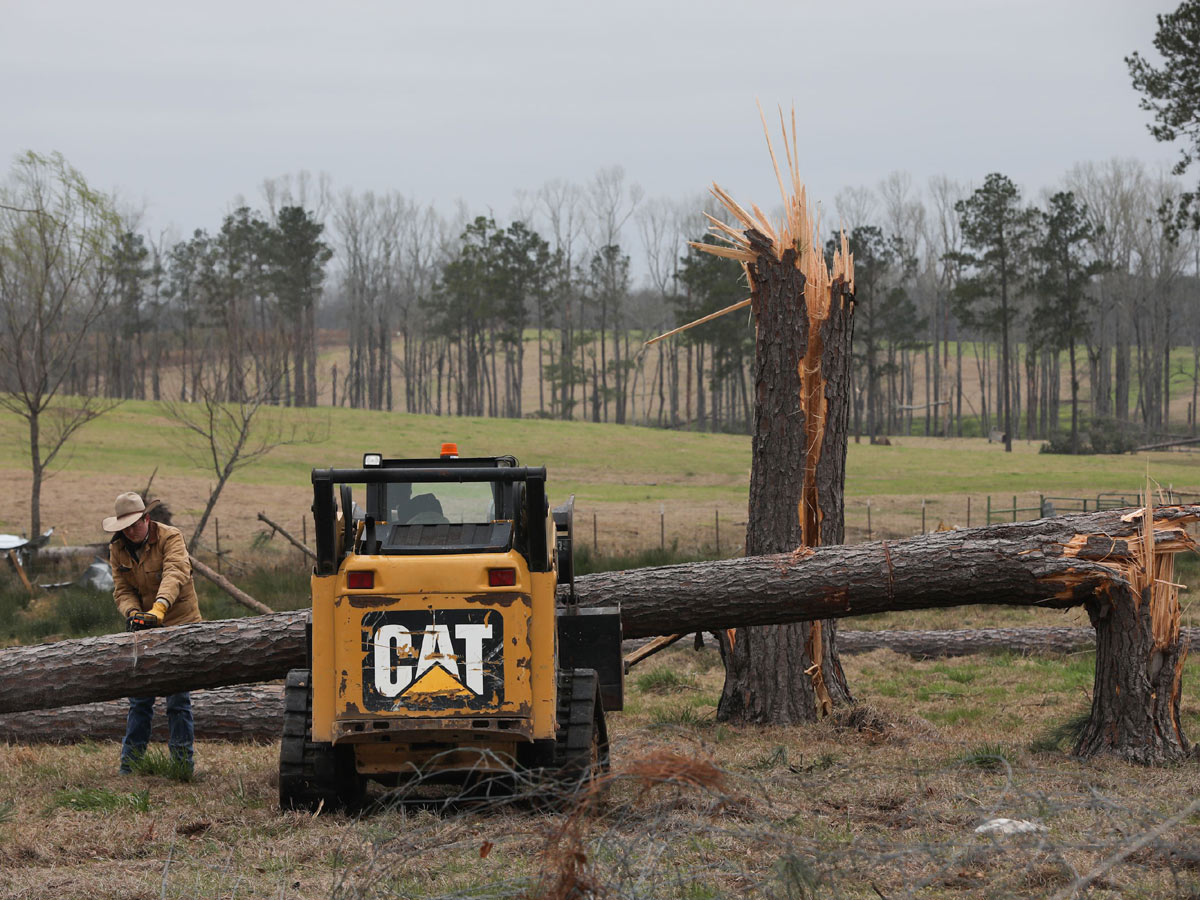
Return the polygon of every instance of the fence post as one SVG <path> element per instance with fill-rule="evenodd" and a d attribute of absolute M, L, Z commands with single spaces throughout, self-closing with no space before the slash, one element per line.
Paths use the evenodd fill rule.
<path fill-rule="evenodd" d="M 922 530 L 921 532 L 923 535 L 927 533 L 926 516 L 926 500 L 924 497 L 922 500 L 921 514 L 922 518 Z"/>
<path fill-rule="evenodd" d="M 598 553 L 598 537 L 597 514 L 594 510 L 593 515 L 593 552 Z"/>
<path fill-rule="evenodd" d="M 872 540 L 871 504 L 870 498 L 867 501 L 867 531 L 868 541 Z"/>
<path fill-rule="evenodd" d="M 986 525 L 990 527 L 991 517 L 991 499 L 990 495 L 987 495 L 987 514 Z"/>
<path fill-rule="evenodd" d="M 966 524 L 967 529 L 971 527 L 971 498 L 968 494 L 967 501 Z"/>
<path fill-rule="evenodd" d="M 1015 523 L 1017 520 L 1017 496 L 1013 494 L 1012 515 L 1012 521 Z"/>
<path fill-rule="evenodd" d="M 665 552 L 665 504 L 660 503 L 660 550 Z"/>

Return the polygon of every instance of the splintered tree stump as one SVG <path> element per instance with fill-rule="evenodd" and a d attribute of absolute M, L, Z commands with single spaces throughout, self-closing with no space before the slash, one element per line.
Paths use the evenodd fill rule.
<path fill-rule="evenodd" d="M 840 544 L 844 534 L 843 495 L 847 443 L 848 397 L 852 302 L 842 302 L 841 281 L 836 282 L 835 299 L 815 329 L 806 300 L 806 278 L 790 248 L 777 260 L 767 237 L 750 229 L 745 238 L 757 259 L 748 265 L 756 327 L 755 384 L 755 421 L 746 553 L 753 557 L 799 547 Z M 718 635 L 727 671 L 718 711 L 720 720 L 777 724 L 810 721 L 852 700 L 837 652 L 834 620 L 731 629 Z"/>
<path fill-rule="evenodd" d="M 1165 647 L 1157 644 L 1151 619 L 1150 587 L 1139 593 L 1125 585 L 1115 585 L 1085 605 L 1096 631 L 1096 665 L 1091 715 L 1075 749 L 1078 755 L 1088 757 L 1110 753 L 1130 761 L 1145 764 L 1156 764 L 1181 759 L 1189 753 L 1189 744 L 1182 731 L 1179 706 L 1182 689 L 1182 671 L 1186 650 L 1178 638 Z"/>
<path fill-rule="evenodd" d="M 693 242 L 690 246 L 707 253 L 740 261 L 750 287 L 755 330 L 754 384 L 755 404 L 746 553 L 751 556 L 841 543 L 852 351 L 854 263 L 844 232 L 832 256 L 832 274 L 824 256 L 819 233 L 808 211 L 806 192 L 799 175 L 798 133 L 793 113 L 790 138 L 781 112 L 788 178 L 781 172 L 763 116 L 763 127 L 785 210 L 776 226 L 754 205 L 752 216 L 715 183 L 712 190 L 739 225 L 721 223 L 710 216 L 712 234 L 730 246 Z M 718 720 L 781 724 L 813 720 L 852 700 L 836 650 L 836 625 L 829 618 L 763 628 L 736 628 L 717 635 L 727 675 L 718 707 Z"/>

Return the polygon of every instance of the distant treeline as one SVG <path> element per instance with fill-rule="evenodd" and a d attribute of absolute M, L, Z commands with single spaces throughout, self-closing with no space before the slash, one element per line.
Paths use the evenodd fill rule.
<path fill-rule="evenodd" d="M 645 199 L 619 168 L 603 169 L 586 185 L 555 181 L 522 197 L 510 221 L 460 212 L 448 217 L 397 194 L 335 192 L 321 179 L 285 178 L 266 182 L 260 207 L 239 206 L 214 234 L 201 230 L 180 241 L 152 238 L 93 190 L 84 197 L 96 207 L 82 219 L 54 207 L 53 178 L 83 178 L 60 159 L 29 154 L 15 162 L 0 200 L 0 333 L 10 365 L 20 360 L 19 343 L 49 339 L 58 348 L 40 374 L 72 395 L 190 401 L 209 396 L 304 407 L 325 404 L 446 415 L 564 418 L 736 431 L 752 430 L 754 332 L 746 314 L 727 316 L 645 349 L 644 340 L 746 298 L 749 290 L 738 264 L 688 249 L 687 240 L 704 240 L 704 200 Z M 905 174 L 838 194 L 836 208 L 855 255 L 857 287 L 852 429 L 859 435 L 1010 433 L 1010 437 L 1050 438 L 1107 418 L 1151 434 L 1194 424 L 1170 419 L 1169 396 L 1183 384 L 1195 400 L 1200 341 L 1196 233 L 1173 234 L 1164 215 L 1181 193 L 1175 179 L 1150 174 L 1137 162 L 1078 165 L 1035 205 L 1004 175 L 989 174 L 977 188 L 934 177 L 922 191 Z M 348 334 L 348 356 L 318 367 L 318 335 L 333 329 Z M 6 367 L 0 390 L 19 393 L 21 373 Z M 1190 347 L 1190 364 L 1171 364 L 1172 347 Z"/>

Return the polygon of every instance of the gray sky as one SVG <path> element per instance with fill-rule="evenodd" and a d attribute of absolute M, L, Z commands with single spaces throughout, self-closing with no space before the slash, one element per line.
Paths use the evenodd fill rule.
<path fill-rule="evenodd" d="M 474 211 L 509 216 L 517 189 L 535 189 L 551 177 L 586 182 L 600 167 L 618 164 L 651 196 L 691 197 L 716 179 L 740 201 L 773 209 L 778 197 L 755 106 L 795 105 L 802 130 L 801 171 L 811 198 L 831 207 L 840 187 L 874 184 L 893 170 L 907 170 L 919 186 L 938 173 L 978 184 L 989 171 L 1003 171 L 1034 195 L 1079 161 L 1131 155 L 1155 166 L 1172 161 L 1176 151 L 1151 139 L 1122 59 L 1133 50 L 1150 51 L 1156 13 L 1175 8 L 1175 0 L 902 0 L 859 2 L 504 2 L 146 3 L 0 0 L 0 153 L 6 161 L 22 149 L 59 150 L 94 183 L 142 205 L 150 228 L 215 228 L 237 194 L 256 199 L 262 178 L 305 170 L 329 173 L 336 188 L 397 190 L 449 213 L 459 197 Z"/>

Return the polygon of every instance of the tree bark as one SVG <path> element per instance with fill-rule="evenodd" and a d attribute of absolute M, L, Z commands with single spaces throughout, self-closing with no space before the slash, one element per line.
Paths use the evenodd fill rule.
<path fill-rule="evenodd" d="M 777 260 L 768 238 L 751 229 L 745 235 L 757 258 L 749 269 L 756 329 L 754 433 L 746 553 L 752 556 L 782 552 L 795 547 L 840 544 L 843 538 L 843 492 L 848 429 L 853 301 L 842 296 L 841 282 L 835 283 L 827 319 L 820 319 L 807 305 L 805 276 L 798 267 L 795 249 L 788 249 Z M 834 622 L 801 621 L 768 627 L 740 628 L 717 634 L 727 672 L 717 715 L 723 721 L 783 724 L 810 721 L 851 700 L 836 650 Z M 822 283 L 815 290 L 830 290 Z"/>
<path fill-rule="evenodd" d="M 164 695 L 176 692 L 266 681 L 284 677 L 289 669 L 305 666 L 307 610 L 238 619 L 214 621 L 0 650 L 0 714 L 111 700 L 150 693 Z"/>
<path fill-rule="evenodd" d="M 240 742 L 265 742 L 277 740 L 282 732 L 283 698 L 282 685 L 255 685 L 240 687 L 226 687 L 191 693 L 196 738 L 200 740 L 218 740 Z M 128 703 L 124 699 L 82 705 L 0 715 L 0 741 L 23 744 L 48 743 L 72 743 L 89 740 L 122 740 L 125 732 Z M 161 703 L 154 718 L 152 741 L 167 742 L 167 718 Z"/>
<path fill-rule="evenodd" d="M 1096 646 L 1096 632 L 1090 628 L 1053 627 L 1003 628 L 908 631 L 885 630 L 875 631 L 838 631 L 838 648 L 841 653 L 863 653 L 883 649 L 920 659 L 944 658 L 992 652 L 1005 652 L 1026 655 L 1049 654 L 1066 654 L 1094 650 Z M 1200 628 L 1184 628 L 1182 639 L 1185 644 L 1200 641 Z"/>

